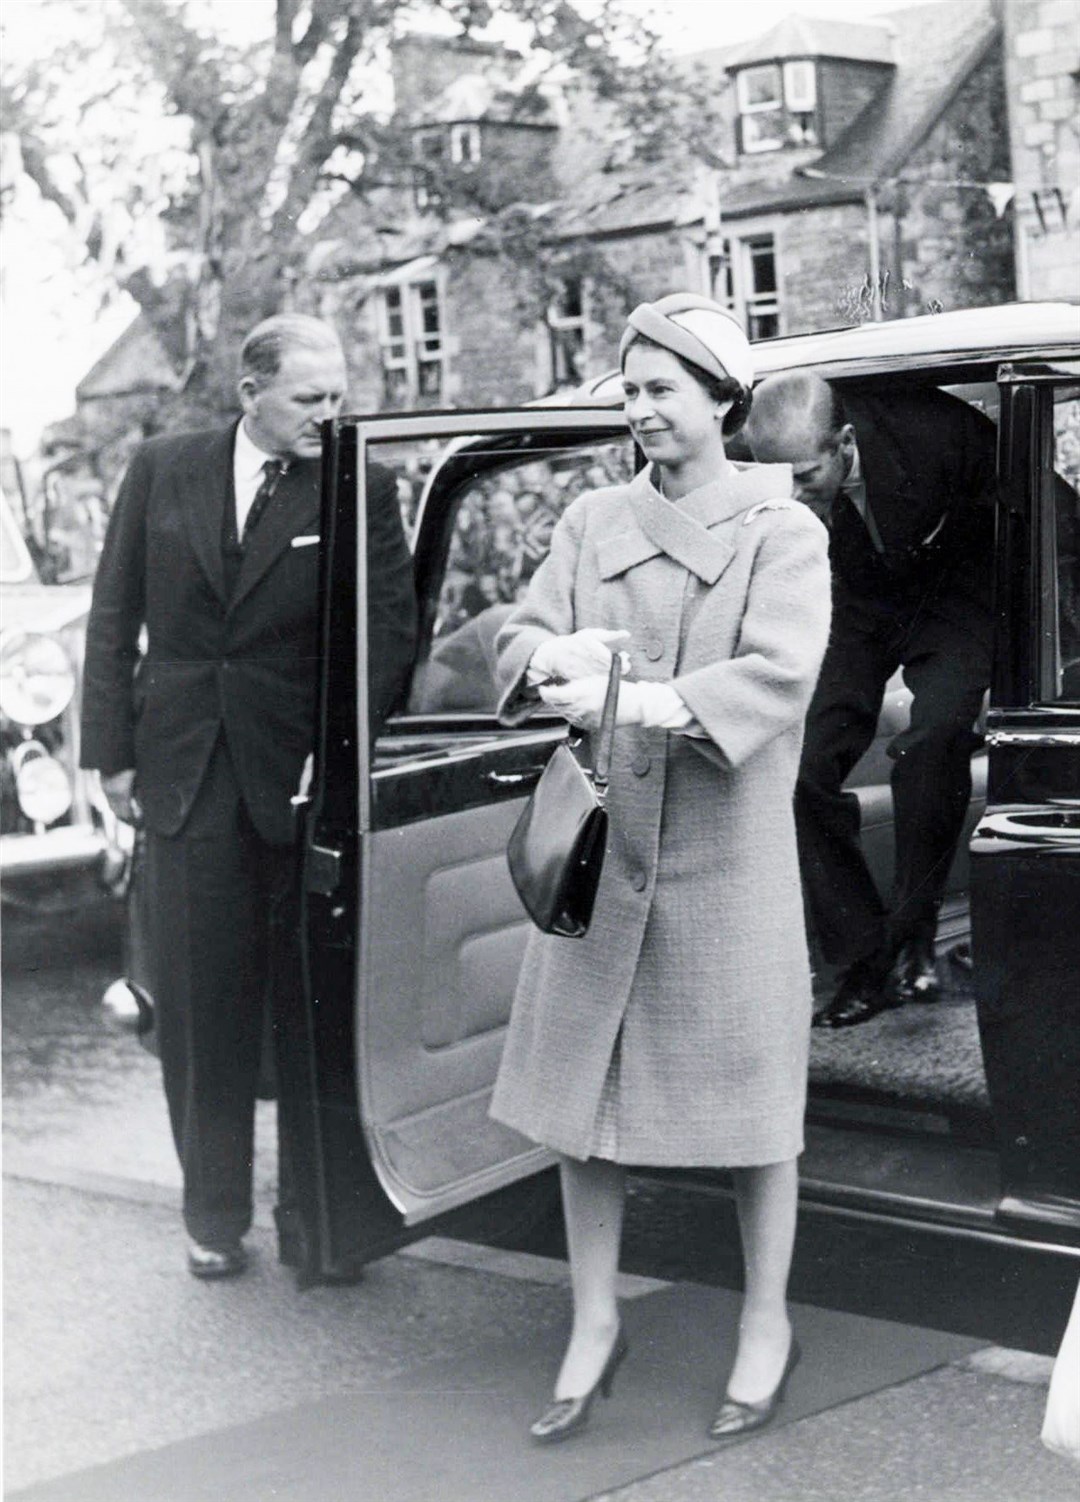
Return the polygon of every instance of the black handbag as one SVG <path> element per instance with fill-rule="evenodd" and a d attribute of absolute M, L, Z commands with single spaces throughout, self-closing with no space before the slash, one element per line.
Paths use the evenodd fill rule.
<path fill-rule="evenodd" d="M 511 834 L 507 848 L 508 865 L 516 890 L 531 920 L 544 932 L 566 937 L 583 937 L 588 930 L 604 861 L 609 821 L 605 804 L 613 745 L 621 661 L 616 653 L 613 658 L 600 728 L 596 740 L 596 764 L 593 770 L 582 767 L 569 743 L 557 745 Z"/>

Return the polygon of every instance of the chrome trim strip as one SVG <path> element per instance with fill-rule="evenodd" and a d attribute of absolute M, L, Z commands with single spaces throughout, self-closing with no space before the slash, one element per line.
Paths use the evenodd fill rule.
<path fill-rule="evenodd" d="M 988 748 L 1007 747 L 1027 748 L 1040 746 L 1080 748 L 1080 729 L 1074 730 L 1049 731 L 1045 730 L 990 730 L 985 737 L 985 743 Z"/>

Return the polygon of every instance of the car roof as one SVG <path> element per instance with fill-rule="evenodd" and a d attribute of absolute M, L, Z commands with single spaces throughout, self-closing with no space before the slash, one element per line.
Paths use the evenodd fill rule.
<path fill-rule="evenodd" d="M 928 369 L 1021 359 L 1080 358 L 1080 304 L 1068 302 L 1007 304 L 869 323 L 818 333 L 800 334 L 754 343 L 755 369 L 759 378 L 794 368 L 814 368 L 831 377 L 897 373 L 915 368 Z M 587 406 L 622 404 L 623 396 L 619 371 L 611 371 L 576 388 L 568 404 Z"/>

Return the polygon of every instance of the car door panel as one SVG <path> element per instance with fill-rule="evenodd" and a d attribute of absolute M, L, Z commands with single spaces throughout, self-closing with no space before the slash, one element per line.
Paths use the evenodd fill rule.
<path fill-rule="evenodd" d="M 339 1147 L 329 1155 L 384 1197 L 369 1233 L 356 1197 L 342 1218 L 340 1172 L 321 1209 L 339 1258 L 346 1242 L 361 1259 L 408 1238 L 414 1226 L 548 1166 L 552 1156 L 490 1118 L 488 1107 L 528 928 L 505 864 L 506 841 L 527 795 L 566 728 L 551 718 L 514 730 L 494 717 L 493 640 L 526 571 L 544 555 L 552 509 L 544 496 L 557 489 L 559 507 L 579 492 L 613 443 L 627 476 L 633 471 L 630 444 L 618 414 L 578 411 L 376 419 L 339 425 L 337 453 L 336 535 L 325 595 L 324 723 L 308 835 L 309 966 L 315 992 L 348 981 L 353 1013 L 347 1060 L 353 1079 L 352 1127 L 340 1089 L 332 1115 Z M 421 635 L 410 683 L 388 724 L 371 725 L 364 686 L 378 625 L 367 614 L 378 593 L 367 580 L 364 515 L 367 465 L 373 461 L 394 470 L 405 507 L 419 500 L 413 541 Z M 484 550 L 499 536 L 507 539 L 518 573 L 486 569 Z M 349 662 L 349 556 L 354 557 L 354 651 Z M 466 590 L 466 563 L 483 588 Z M 338 970 L 325 969 L 336 944 Z"/>
<path fill-rule="evenodd" d="M 1080 537 L 1080 366 L 1003 368 L 1001 460 L 1006 491 L 999 533 L 998 615 L 1002 623 L 988 723 L 989 789 L 987 808 L 972 841 L 972 911 L 979 1024 L 1002 1170 L 1001 1218 L 1034 1227 L 1080 1229 L 1080 678 L 1080 618 L 1077 567 Z"/>

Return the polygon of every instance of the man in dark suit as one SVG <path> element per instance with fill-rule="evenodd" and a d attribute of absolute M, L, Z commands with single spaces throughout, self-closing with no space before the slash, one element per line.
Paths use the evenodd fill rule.
<path fill-rule="evenodd" d="M 242 1239 L 251 1224 L 254 1111 L 265 1009 L 299 1005 L 297 868 L 292 807 L 314 734 L 322 422 L 340 412 L 346 381 L 345 359 L 334 330 L 314 318 L 282 314 L 252 329 L 241 350 L 240 421 L 214 431 L 151 440 L 136 450 L 115 503 L 98 570 L 87 632 L 83 700 L 82 764 L 99 771 L 105 797 L 120 818 L 146 826 L 146 906 L 151 916 L 151 968 L 166 1099 L 183 1174 L 189 1270 L 202 1278 L 229 1276 L 246 1265 Z M 388 707 L 411 662 L 415 614 L 410 561 L 390 472 L 374 468 L 368 483 L 369 527 L 382 542 L 382 587 L 394 601 L 383 622 L 388 680 L 372 694 Z M 280 1243 L 285 1261 L 303 1258 L 303 1227 L 289 1222 L 288 1076 L 298 1063 L 279 1057 Z"/>
<path fill-rule="evenodd" d="M 935 390 L 840 394 L 815 374 L 795 373 L 766 380 L 756 391 L 747 436 L 756 460 L 792 463 L 795 493 L 829 525 L 834 613 L 830 644 L 808 716 L 796 798 L 800 858 L 809 915 L 825 960 L 842 967 L 836 994 L 814 1024 L 839 1028 L 863 1022 L 887 1007 L 940 996 L 933 950 L 937 916 L 971 793 L 970 758 L 978 739 L 972 732 L 990 676 L 996 430 L 989 420 L 962 401 Z M 887 681 L 899 666 L 913 695 L 910 725 L 890 743 L 896 848 L 894 880 L 888 907 L 882 902 L 860 847 L 858 800 L 841 785 L 873 739 Z"/>

